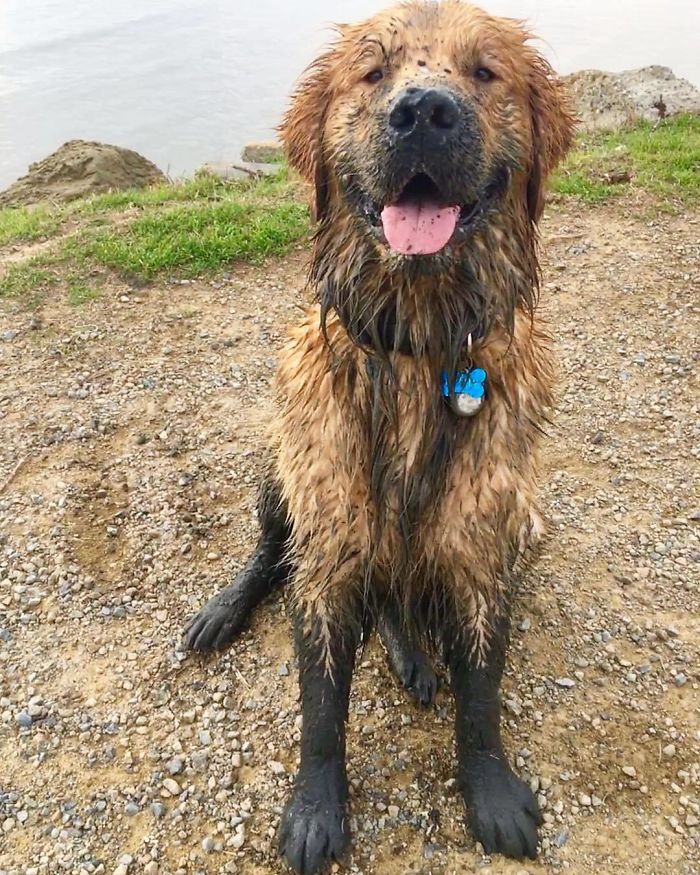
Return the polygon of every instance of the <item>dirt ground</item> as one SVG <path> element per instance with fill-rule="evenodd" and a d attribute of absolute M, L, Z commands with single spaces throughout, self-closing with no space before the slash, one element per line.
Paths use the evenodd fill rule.
<path fill-rule="evenodd" d="M 5 301 L 0 319 L 0 874 L 282 873 L 273 845 L 277 821 L 296 769 L 299 727 L 295 662 L 283 600 L 268 603 L 236 647 L 208 660 L 179 652 L 180 632 L 187 618 L 242 565 L 255 539 L 254 492 L 261 460 L 276 348 L 302 302 L 303 251 L 263 267 L 237 267 L 215 281 L 169 282 L 138 289 L 112 282 L 101 299 L 75 309 L 56 300 L 31 313 Z M 375 643 L 366 650 L 355 676 L 349 729 L 352 851 L 348 872 L 381 875 L 424 873 L 665 875 L 700 873 L 700 479 L 699 320 L 700 222 L 697 215 L 651 217 L 645 203 L 629 201 L 592 210 L 559 203 L 546 216 L 543 302 L 561 363 L 560 403 L 547 445 L 543 493 L 551 531 L 518 596 L 509 672 L 504 685 L 506 736 L 518 771 L 537 787 L 547 820 L 538 863 L 484 858 L 464 829 L 462 807 L 455 790 L 451 699 L 443 689 L 434 710 L 419 712 L 396 686 Z"/>

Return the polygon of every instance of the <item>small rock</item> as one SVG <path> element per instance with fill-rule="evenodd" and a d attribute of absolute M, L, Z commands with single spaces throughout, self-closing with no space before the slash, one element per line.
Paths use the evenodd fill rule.
<path fill-rule="evenodd" d="M 168 771 L 171 775 L 175 775 L 181 773 L 184 767 L 184 761 L 179 757 L 174 757 L 167 763 L 166 767 Z"/>
<path fill-rule="evenodd" d="M 139 812 L 139 807 L 136 803 L 132 802 L 128 802 L 125 806 L 124 811 L 125 814 L 130 817 L 137 815 Z"/>
<path fill-rule="evenodd" d="M 637 774 L 635 766 L 623 766 L 622 771 L 627 777 L 635 778 Z"/>
<path fill-rule="evenodd" d="M 575 687 L 576 681 L 570 678 L 566 677 L 555 679 L 555 684 L 563 688 L 569 689 Z"/>
<path fill-rule="evenodd" d="M 191 760 L 193 769 L 197 772 L 201 773 L 207 770 L 208 762 L 208 754 L 204 751 L 200 751 L 192 754 Z"/>
<path fill-rule="evenodd" d="M 23 711 L 18 714 L 15 718 L 16 724 L 22 728 L 30 728 L 33 722 L 32 718 L 29 713 Z"/>
<path fill-rule="evenodd" d="M 175 780 L 171 778 L 167 778 L 163 780 L 163 788 L 166 794 L 173 796 L 178 796 L 181 791 L 179 784 Z"/>
<path fill-rule="evenodd" d="M 663 754 L 668 757 L 673 757 L 676 753 L 676 749 L 675 745 L 671 743 L 667 745 L 663 748 Z"/>
<path fill-rule="evenodd" d="M 563 829 L 556 835 L 554 839 L 554 843 L 557 848 L 560 848 L 564 846 L 568 840 L 569 836 L 569 832 L 568 829 Z"/>
<path fill-rule="evenodd" d="M 153 815 L 157 818 L 161 818 L 165 815 L 166 811 L 166 807 L 162 803 L 158 802 L 153 802 L 150 806 L 150 810 Z"/>
<path fill-rule="evenodd" d="M 281 775 L 285 774 L 286 770 L 284 765 L 280 762 L 276 761 L 270 761 L 268 764 L 270 768 L 274 775 Z"/>

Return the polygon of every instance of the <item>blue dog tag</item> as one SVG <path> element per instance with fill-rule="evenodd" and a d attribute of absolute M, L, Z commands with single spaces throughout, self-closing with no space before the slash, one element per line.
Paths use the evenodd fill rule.
<path fill-rule="evenodd" d="M 449 376 L 444 369 L 441 376 L 441 387 L 443 396 L 448 400 L 453 411 L 460 416 L 467 417 L 475 415 L 482 407 L 485 397 L 485 382 L 487 377 L 485 369 L 476 367 L 468 371 L 459 371 L 455 373 L 454 388 L 450 389 Z"/>

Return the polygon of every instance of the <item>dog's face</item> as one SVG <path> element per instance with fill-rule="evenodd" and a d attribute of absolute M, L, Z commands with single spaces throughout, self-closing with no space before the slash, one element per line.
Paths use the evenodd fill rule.
<path fill-rule="evenodd" d="M 290 161 L 316 188 L 316 213 L 321 219 L 329 206 L 350 216 L 357 236 L 370 241 L 380 257 L 387 261 L 456 259 L 478 230 L 508 202 L 509 213 L 522 211 L 523 221 L 536 222 L 542 210 L 544 178 L 566 150 L 572 138 L 573 122 L 549 66 L 527 43 L 528 33 L 515 21 L 494 17 L 456 0 L 439 3 L 405 3 L 357 25 L 341 28 L 339 41 L 312 66 L 298 90 L 281 130 Z"/>

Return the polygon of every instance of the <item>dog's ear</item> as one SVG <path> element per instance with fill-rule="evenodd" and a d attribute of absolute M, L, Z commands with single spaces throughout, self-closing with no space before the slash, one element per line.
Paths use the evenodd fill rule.
<path fill-rule="evenodd" d="M 564 87 L 547 61 L 534 51 L 530 69 L 530 108 L 532 132 L 532 154 L 530 171 L 527 183 L 527 206 L 530 219 L 534 222 L 538 221 L 544 208 L 546 178 L 568 151 L 574 139 L 576 120 Z"/>
<path fill-rule="evenodd" d="M 307 68 L 293 94 L 289 108 L 284 116 L 279 131 L 289 164 L 308 182 L 314 187 L 315 196 L 314 213 L 317 219 L 324 213 L 327 190 L 327 178 L 323 155 L 323 131 L 331 95 L 330 81 L 337 54 L 336 48 L 331 48 L 323 54 Z"/>

